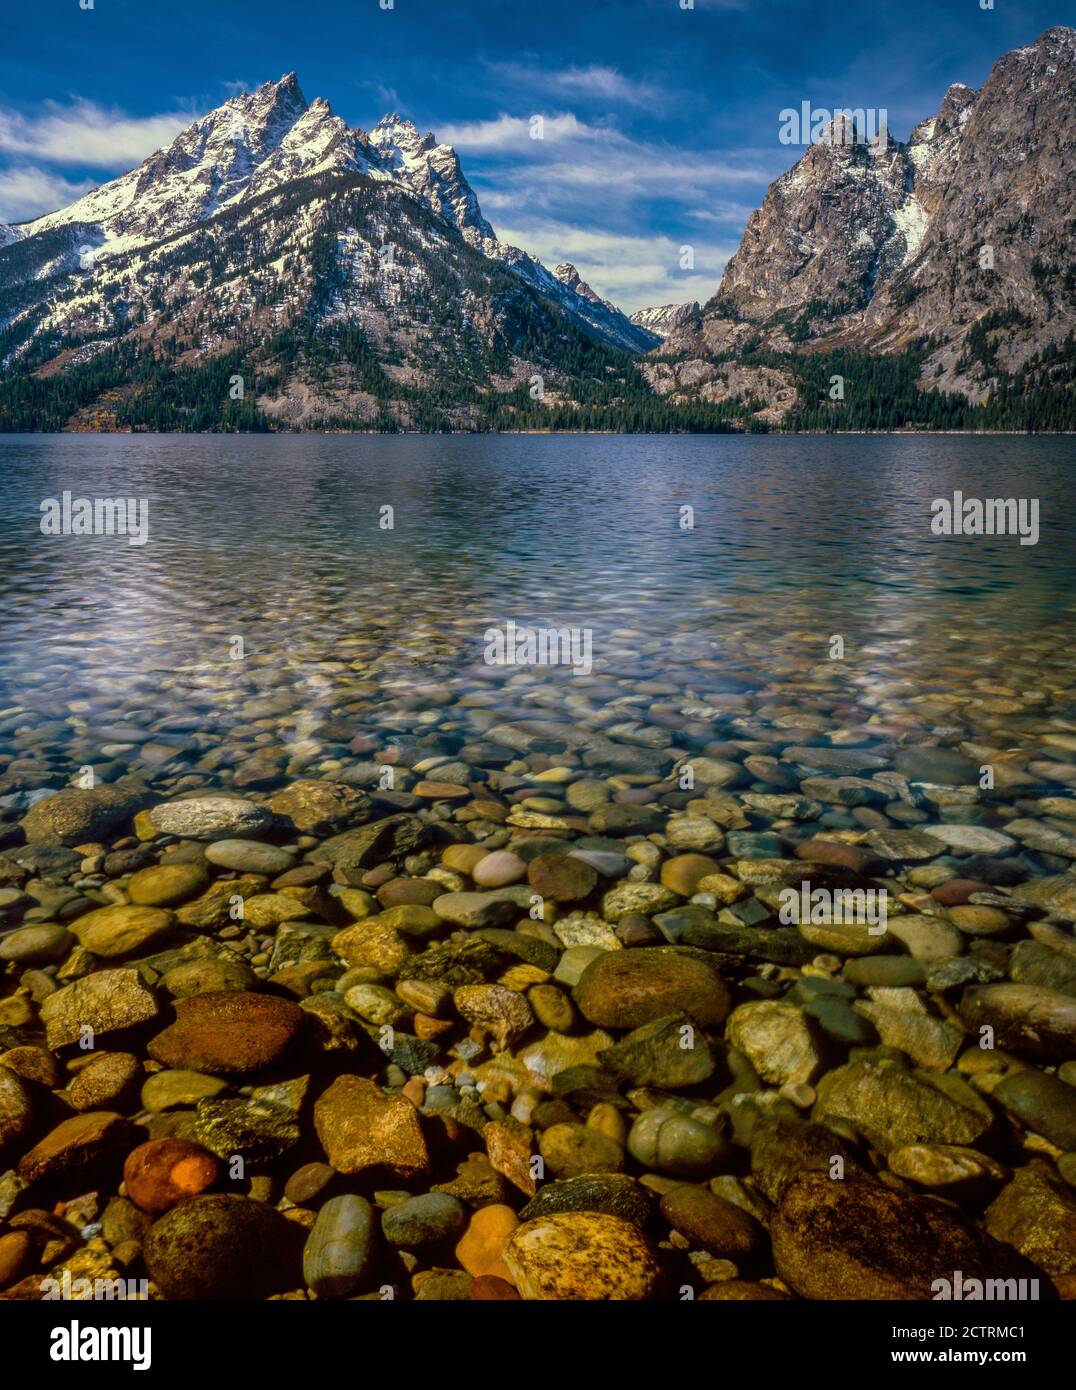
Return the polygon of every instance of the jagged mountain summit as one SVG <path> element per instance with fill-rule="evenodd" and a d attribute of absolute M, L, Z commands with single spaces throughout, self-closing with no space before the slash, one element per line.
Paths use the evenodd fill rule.
<path fill-rule="evenodd" d="M 453 149 L 394 113 L 367 132 L 350 128 L 321 97 L 308 104 L 293 73 L 224 102 L 133 169 L 55 212 L 0 232 L 0 362 L 7 371 L 26 362 L 60 371 L 119 341 L 161 351 L 209 354 L 302 321 L 304 333 L 344 320 L 365 335 L 371 353 L 420 379 L 465 370 L 468 350 L 476 367 L 493 351 L 504 357 L 507 378 L 513 379 L 512 353 L 527 343 L 529 330 L 515 324 L 518 342 L 505 332 L 505 308 L 523 287 L 534 312 L 550 322 L 531 334 L 576 337 L 627 352 L 645 351 L 659 340 L 585 286 L 572 266 L 552 271 L 520 249 L 501 242 L 486 219 Z M 418 350 L 431 314 L 449 313 L 448 264 L 456 260 L 461 277 L 476 273 L 488 283 L 456 294 L 457 334 Z M 547 358 L 515 352 L 520 370 L 548 365 Z M 346 200 L 362 203 L 361 227 L 346 217 Z"/>
<path fill-rule="evenodd" d="M 666 360 L 647 371 L 656 388 L 674 399 L 702 398 L 719 375 L 714 360 L 760 348 L 778 352 L 840 347 L 890 354 L 924 342 L 923 384 L 981 401 L 1001 375 L 1024 369 L 1037 354 L 1063 343 L 1076 324 L 1076 270 L 1071 249 L 1076 216 L 1076 29 L 1055 26 L 1030 45 L 999 58 L 981 91 L 956 83 L 949 88 L 937 114 L 919 123 L 904 144 L 882 130 L 872 141 L 837 117 L 795 166 L 770 185 L 700 322 L 675 327 L 655 354 Z"/>
<path fill-rule="evenodd" d="M 574 281 L 552 272 L 524 252 L 498 240 L 464 174 L 455 150 L 395 113 L 386 116 L 368 133 L 347 126 L 322 97 L 307 103 L 294 72 L 231 99 L 197 121 L 135 169 L 93 191 L 59 211 L 0 232 L 0 240 L 31 237 L 58 227 L 82 225 L 96 260 L 158 240 L 298 178 L 328 173 L 360 173 L 407 188 L 479 252 L 507 266 L 540 291 L 551 297 L 601 339 L 629 351 L 646 350 L 654 341 L 607 300 L 602 300 L 575 276 Z"/>
<path fill-rule="evenodd" d="M 634 312 L 630 316 L 631 322 L 656 334 L 664 340 L 673 332 L 690 326 L 699 327 L 700 307 L 697 301 L 686 303 L 648 307 Z"/>

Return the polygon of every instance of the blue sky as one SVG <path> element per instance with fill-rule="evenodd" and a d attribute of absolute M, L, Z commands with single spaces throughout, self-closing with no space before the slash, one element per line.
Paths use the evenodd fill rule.
<path fill-rule="evenodd" d="M 392 0 L 270 0 L 94 0 L 90 10 L 75 0 L 18 0 L 5 11 L 0 70 L 0 220 L 19 220 L 52 210 L 136 163 L 229 95 L 295 69 L 308 101 L 321 95 L 351 124 L 368 128 L 391 109 L 456 145 L 485 213 L 500 234 L 552 264 L 571 259 L 596 289 L 629 310 L 648 304 L 708 298 L 766 186 L 803 153 L 779 142 L 779 111 L 802 104 L 884 108 L 896 138 L 936 110 L 950 81 L 981 85 L 996 58 L 1055 24 L 1076 22 L 1073 0 L 997 0 L 985 11 L 977 0 L 907 0 L 854 6 L 834 0 L 693 0 L 574 0 Z M 544 117 L 545 139 L 529 138 L 533 115 Z M 693 247 L 694 269 L 681 269 L 681 246 Z"/>

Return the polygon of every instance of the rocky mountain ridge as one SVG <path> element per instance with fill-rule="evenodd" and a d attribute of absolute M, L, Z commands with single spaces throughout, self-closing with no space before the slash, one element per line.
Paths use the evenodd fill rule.
<path fill-rule="evenodd" d="M 983 401 L 1001 376 L 1027 367 L 1044 350 L 1061 346 L 1076 325 L 1076 272 L 1071 239 L 1076 226 L 1076 144 L 1071 137 L 1076 108 L 1076 29 L 1055 26 L 1030 45 L 999 58 L 981 91 L 957 83 L 950 86 L 937 114 L 919 123 L 904 144 L 885 131 L 870 142 L 838 116 L 794 166 L 771 185 L 700 319 L 676 325 L 652 355 L 663 363 L 645 368 L 651 383 L 682 401 L 702 397 L 721 376 L 720 361 L 750 353 L 845 349 L 888 354 L 925 344 L 921 385 Z"/>

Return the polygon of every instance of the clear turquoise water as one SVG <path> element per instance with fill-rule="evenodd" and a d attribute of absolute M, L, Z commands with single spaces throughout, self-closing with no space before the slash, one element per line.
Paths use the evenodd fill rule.
<path fill-rule="evenodd" d="M 109 719 L 124 710 L 162 719 L 194 709 L 212 737 L 230 722 L 221 692 L 264 694 L 275 679 L 301 709 L 332 710 L 339 682 L 369 681 L 369 710 L 409 689 L 499 692 L 506 711 L 519 711 L 519 683 L 479 669 L 485 628 L 505 621 L 590 627 L 598 676 L 613 681 L 663 680 L 683 691 L 719 688 L 730 676 L 752 688 L 802 675 L 833 632 L 845 635 L 849 720 L 870 714 L 872 688 L 896 679 L 929 685 L 948 664 L 1005 683 L 1013 666 L 1049 675 L 1054 687 L 1072 683 L 1076 507 L 1073 441 L 1058 438 L 674 437 L 11 436 L 0 439 L 5 504 L 0 522 L 0 706 L 62 714 L 73 700 Z M 45 537 L 39 530 L 39 503 L 67 489 L 77 496 L 146 497 L 150 508 L 150 543 L 132 547 L 124 537 Z M 931 501 L 959 489 L 967 496 L 1039 498 L 1041 540 L 1033 548 L 1008 537 L 942 538 L 930 533 Z M 542 677 L 563 698 L 584 688 L 562 670 Z M 230 662 L 228 641 L 240 634 L 253 661 Z M 378 526 L 383 506 L 394 508 L 395 529 Z M 679 528 L 683 506 L 694 508 L 694 530 Z"/>

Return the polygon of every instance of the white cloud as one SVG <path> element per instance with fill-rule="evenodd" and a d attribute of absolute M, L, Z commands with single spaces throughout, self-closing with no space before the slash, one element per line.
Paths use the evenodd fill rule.
<path fill-rule="evenodd" d="M 114 108 L 106 109 L 92 102 L 77 99 L 67 106 L 54 102 L 46 102 L 44 114 L 32 118 L 10 110 L 0 110 L 0 151 L 68 166 L 85 166 L 113 171 L 132 167 L 169 142 L 194 119 L 189 112 L 173 112 L 134 118 Z"/>
<path fill-rule="evenodd" d="M 7 222 L 28 220 L 49 211 L 64 207 L 94 187 L 92 180 L 69 180 L 49 170 L 25 166 L 0 169 L 0 221 Z"/>
<path fill-rule="evenodd" d="M 730 158 L 726 152 L 634 138 L 607 122 L 590 122 L 564 111 L 543 115 L 543 139 L 532 139 L 530 118 L 502 112 L 494 119 L 441 128 L 438 137 L 457 147 L 482 204 L 503 239 L 533 252 L 549 265 L 570 259 L 597 292 L 628 309 L 711 297 L 748 217 L 772 179 L 782 172 L 788 152 L 753 151 Z M 664 235 L 640 236 L 639 229 L 650 225 L 659 202 Z M 679 268 L 681 245 L 694 247 L 694 268 L 688 272 Z M 600 230 L 582 231 L 598 219 L 604 224 Z"/>
<path fill-rule="evenodd" d="M 525 117 L 503 113 L 491 120 L 452 124 L 438 129 L 437 138 L 444 143 L 452 144 L 461 152 L 525 152 L 548 141 L 595 141 L 618 142 L 626 139 L 613 129 L 580 122 L 572 113 L 547 114 L 536 110 Z M 541 117 L 541 126 L 532 126 L 532 118 Z M 532 129 L 542 131 L 540 135 L 532 135 Z"/>
<path fill-rule="evenodd" d="M 724 183 L 766 186 L 784 168 L 760 163 L 734 163 L 718 151 L 687 149 L 665 143 L 637 141 L 611 126 L 580 121 L 571 111 L 552 114 L 536 112 L 543 124 L 532 127 L 532 118 L 502 113 L 492 120 L 449 125 L 438 130 L 437 139 L 456 147 L 462 157 L 493 158 L 512 155 L 513 159 L 490 165 L 489 181 L 502 188 L 507 183 L 542 181 L 604 189 L 614 188 L 640 195 L 659 192 L 661 196 L 698 197 Z"/>
<path fill-rule="evenodd" d="M 593 102 L 610 102 L 623 105 L 646 107 L 664 99 L 667 94 L 654 82 L 627 77 L 616 69 L 599 65 L 552 70 L 522 63 L 495 63 L 489 65 L 492 72 L 514 88 L 522 87 L 539 92 L 558 94 Z"/>
<path fill-rule="evenodd" d="M 502 229 L 502 238 L 536 255 L 549 267 L 568 260 L 576 266 L 582 278 L 597 292 L 628 312 L 648 306 L 708 299 L 715 291 L 725 264 L 736 248 L 736 242 L 718 243 L 686 238 L 694 254 L 693 270 L 680 270 L 682 244 L 667 235 L 641 236 L 584 228 L 552 219 L 524 223 Z"/>

